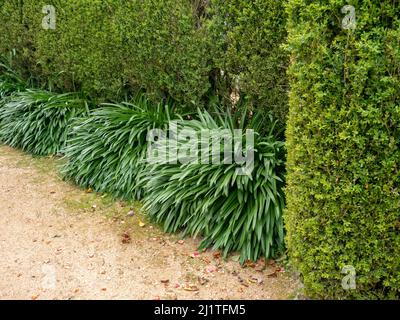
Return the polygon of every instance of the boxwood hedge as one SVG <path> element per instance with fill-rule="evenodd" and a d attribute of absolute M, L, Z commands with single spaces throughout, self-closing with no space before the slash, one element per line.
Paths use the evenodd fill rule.
<path fill-rule="evenodd" d="M 61 91 L 72 91 L 81 90 L 93 97 L 114 99 L 124 98 L 124 94 L 143 89 L 155 100 L 168 97 L 183 105 L 196 107 L 206 105 L 210 98 L 217 96 L 227 104 L 231 103 L 229 96 L 238 84 L 241 96 L 255 107 L 272 110 L 284 120 L 287 107 L 285 67 L 287 60 L 281 46 L 286 36 L 284 25 L 285 13 L 282 3 L 274 0 L 241 1 L 201 0 L 27 0 L 22 1 L 2 0 L 0 7 L 0 30 L 0 54 L 7 54 L 13 50 L 17 53 L 16 64 L 27 73 Z M 54 5 L 56 9 L 56 30 L 44 30 L 40 24 L 45 16 L 42 10 L 43 5 Z"/>
<path fill-rule="evenodd" d="M 288 162 L 287 208 L 286 213 L 287 243 L 293 264 L 301 271 L 307 295 L 322 298 L 400 298 L 400 293 L 400 63 L 400 5 L 398 1 L 349 1 L 355 9 L 356 29 L 343 29 L 342 21 L 349 12 L 342 13 L 343 6 L 348 5 L 347 1 L 331 0 L 321 1 L 291 0 L 287 5 L 289 38 L 288 47 L 292 51 L 290 73 L 290 108 L 287 132 Z M 355 271 L 355 288 L 346 287 Z"/>

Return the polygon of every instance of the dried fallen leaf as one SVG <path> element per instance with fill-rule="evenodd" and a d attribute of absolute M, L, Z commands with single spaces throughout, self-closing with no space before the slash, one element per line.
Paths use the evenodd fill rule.
<path fill-rule="evenodd" d="M 39 297 L 39 295 L 37 294 L 35 294 L 31 296 L 31 300 L 37 300 Z"/>
<path fill-rule="evenodd" d="M 264 281 L 262 277 L 260 276 L 252 276 L 249 278 L 249 282 L 259 284 L 259 285 L 263 283 Z"/>
<path fill-rule="evenodd" d="M 216 252 L 213 254 L 214 258 L 219 259 L 221 257 L 221 253 L 220 252 Z"/>
<path fill-rule="evenodd" d="M 195 285 L 191 284 L 187 284 L 182 288 L 186 291 L 199 291 L 199 288 Z"/>
<path fill-rule="evenodd" d="M 268 277 L 270 278 L 277 277 L 277 271 L 275 271 L 269 274 L 267 274 L 267 278 Z"/>
<path fill-rule="evenodd" d="M 208 264 L 212 263 L 211 262 L 211 260 L 206 257 L 202 257 L 201 260 Z"/>
<path fill-rule="evenodd" d="M 181 245 L 182 245 L 186 242 L 183 240 L 179 240 L 177 243 Z"/>
<path fill-rule="evenodd" d="M 240 277 L 238 277 L 238 279 L 241 284 L 242 285 L 246 287 L 250 286 Z"/>
<path fill-rule="evenodd" d="M 146 226 L 146 224 L 144 222 L 140 221 L 139 222 L 139 227 L 141 227 L 142 228 Z"/>
<path fill-rule="evenodd" d="M 123 233 L 121 237 L 122 237 L 121 241 L 124 245 L 125 244 L 131 243 L 131 239 L 132 240 L 130 235 L 129 234 L 125 232 L 126 233 Z"/>
<path fill-rule="evenodd" d="M 200 285 L 204 285 L 208 283 L 209 281 L 209 280 L 203 277 L 200 277 L 199 275 L 198 279 L 198 283 L 199 281 Z"/>
<path fill-rule="evenodd" d="M 165 284 L 169 283 L 169 279 L 163 279 L 162 278 L 161 283 Z"/>
<path fill-rule="evenodd" d="M 267 265 L 265 261 L 264 263 L 260 263 L 256 265 L 255 270 L 258 272 L 263 272 L 267 267 Z"/>
<path fill-rule="evenodd" d="M 247 260 L 244 265 L 244 267 L 255 268 L 256 264 L 252 261 L 251 260 Z"/>

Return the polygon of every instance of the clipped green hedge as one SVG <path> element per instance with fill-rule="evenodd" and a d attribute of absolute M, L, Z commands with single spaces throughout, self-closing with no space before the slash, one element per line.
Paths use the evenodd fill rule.
<path fill-rule="evenodd" d="M 123 87 L 123 83 L 121 67 L 121 40 L 115 25 L 115 12 L 121 1 L 93 0 L 24 0 L 18 11 L 23 15 L 12 21 L 13 28 L 18 28 L 21 20 L 25 28 L 20 36 L 24 38 L 29 35 L 30 48 L 16 46 L 17 58 L 21 51 L 29 50 L 30 58 L 30 64 L 25 68 L 42 84 L 48 83 L 51 89 L 57 89 L 61 91 L 81 91 L 95 98 L 118 98 Z M 42 21 L 45 16 L 41 9 L 46 5 L 53 5 L 56 10 L 56 30 L 46 30 L 42 28 Z M 2 48 L 3 51 L 10 48 Z"/>
<path fill-rule="evenodd" d="M 230 95 L 236 84 L 238 75 L 241 96 L 255 108 L 272 109 L 279 118 L 285 119 L 287 107 L 285 68 L 287 61 L 281 46 L 285 39 L 284 21 L 285 15 L 282 4 L 274 0 L 241 1 L 159 0 L 26 0 L 22 1 L 4 0 L 0 10 L 0 29 L 0 54 L 7 54 L 13 50 L 18 54 L 14 63 L 28 75 L 33 75 L 42 85 L 49 82 L 51 87 L 60 91 L 82 91 L 94 98 L 123 99 L 125 94 L 145 90 L 149 97 L 158 102 L 162 98 L 171 98 L 181 105 L 194 108 L 206 105 L 211 98 L 218 96 L 226 104 L 230 104 Z M 45 5 L 54 5 L 56 9 L 56 30 L 44 30 L 41 25 L 44 15 L 41 8 Z"/>
<path fill-rule="evenodd" d="M 207 43 L 203 30 L 197 28 L 196 16 L 190 1 L 184 0 L 175 1 L 169 0 L 146 1 L 136 0 L 126 1 L 116 0 L 28 0 L 16 3 L 10 0 L 2 11 L 0 18 L 9 21 L 5 27 L 0 27 L 0 31 L 10 36 L 8 42 L 0 43 L 0 52 L 5 54 L 14 48 L 19 54 L 26 53 L 29 59 L 24 66 L 35 76 L 44 81 L 50 80 L 51 84 L 61 90 L 81 90 L 93 97 L 102 97 L 116 99 L 123 96 L 124 91 L 136 91 L 143 89 L 155 100 L 168 97 L 187 105 L 202 103 L 209 88 L 208 75 L 210 69 Z M 44 15 L 41 8 L 45 5 L 54 5 L 56 9 L 56 30 L 44 30 L 41 25 Z"/>
<path fill-rule="evenodd" d="M 355 7 L 357 24 L 355 30 L 342 29 L 342 19 L 346 16 L 340 11 L 347 1 L 330 0 L 320 1 L 290 0 L 287 5 L 289 37 L 288 46 L 292 52 L 290 72 L 290 108 L 287 132 L 288 162 L 287 208 L 286 213 L 287 243 L 292 262 L 300 272 L 304 281 L 306 293 L 312 297 L 323 298 L 400 298 L 400 292 L 400 57 L 400 5 L 398 1 L 348 1 Z M 356 290 L 345 290 L 341 283 L 346 274 L 340 273 L 345 266 L 353 266 L 356 274 Z"/>
<path fill-rule="evenodd" d="M 0 0 L 0 56 L 6 56 L 7 58 L 13 56 L 13 68 L 17 71 L 24 71 L 25 76 L 28 71 L 36 72 L 35 63 L 35 57 L 33 53 L 34 42 L 34 35 L 29 29 L 28 25 L 24 23 L 24 18 L 22 1 Z"/>
<path fill-rule="evenodd" d="M 287 95 L 288 87 L 286 72 L 288 61 L 288 55 L 282 46 L 286 40 L 286 17 L 284 1 L 268 0 L 233 0 L 229 1 L 223 0 L 213 0 L 210 5 L 209 16 L 210 14 L 209 31 L 214 47 L 213 56 L 215 67 L 224 72 L 216 75 L 216 86 L 219 93 L 223 96 L 224 100 L 229 100 L 231 92 L 239 87 L 239 92 L 242 98 L 255 108 L 273 111 L 275 115 L 282 123 L 286 120 L 288 99 Z"/>
<path fill-rule="evenodd" d="M 203 103 L 210 86 L 208 77 L 211 69 L 211 58 L 207 32 L 205 28 L 201 27 L 197 24 L 198 19 L 193 1 L 183 0 L 131 0 L 119 6 L 117 17 L 123 44 L 123 54 L 122 59 L 124 77 L 132 87 L 144 88 L 149 96 L 157 100 L 161 98 L 171 97 L 176 101 L 189 106 L 198 105 Z"/>

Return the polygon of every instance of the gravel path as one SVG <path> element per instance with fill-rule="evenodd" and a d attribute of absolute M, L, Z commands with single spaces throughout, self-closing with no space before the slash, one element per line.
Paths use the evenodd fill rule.
<path fill-rule="evenodd" d="M 197 240 L 190 239 L 180 240 L 177 235 L 165 235 L 155 226 L 143 222 L 141 216 L 125 217 L 130 208 L 117 202 L 111 206 L 101 207 L 102 200 L 100 195 L 91 194 L 68 183 L 61 181 L 54 168 L 54 160 L 34 158 L 0 144 L 0 299 L 231 299 L 283 299 L 293 296 L 297 283 L 271 261 L 262 261 L 242 267 L 232 258 L 225 262 L 216 251 L 196 252 Z M 122 214 L 116 217 L 115 212 Z"/>

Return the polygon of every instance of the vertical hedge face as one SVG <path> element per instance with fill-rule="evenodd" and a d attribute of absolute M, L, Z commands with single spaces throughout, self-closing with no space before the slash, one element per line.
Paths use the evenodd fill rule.
<path fill-rule="evenodd" d="M 287 54 L 281 45 L 286 41 L 286 15 L 283 1 L 269 0 L 235 0 L 231 1 L 221 0 L 212 0 L 209 11 L 210 21 L 210 36 L 213 40 L 215 51 L 213 55 L 215 66 L 225 72 L 219 83 L 228 86 L 219 88 L 228 100 L 230 93 L 238 83 L 240 90 L 241 96 L 246 98 L 249 103 L 255 107 L 273 111 L 276 116 L 284 123 L 287 113 L 287 83 L 286 70 L 288 62 Z"/>
<path fill-rule="evenodd" d="M 45 0 L 30 0 L 24 2 L 23 10 L 25 19 L 35 35 L 35 50 L 34 54 L 36 61 L 41 69 L 41 75 L 46 80 L 50 79 L 52 84 L 60 89 L 69 90 L 79 89 L 93 96 L 115 97 L 122 86 L 121 65 L 121 41 L 115 26 L 115 10 L 120 2 L 113 0 L 55 0 L 51 1 Z M 44 30 L 41 25 L 43 17 L 42 7 L 47 4 L 53 4 L 56 9 L 56 30 Z"/>
<path fill-rule="evenodd" d="M 253 107 L 271 110 L 281 119 L 285 119 L 287 107 L 286 80 L 285 72 L 287 59 L 281 46 L 285 39 L 285 14 L 282 2 L 273 0 L 234 1 L 212 0 L 1 0 L 0 14 L 0 55 L 15 49 L 17 53 L 16 63 L 43 82 L 49 81 L 52 86 L 61 90 L 81 90 L 94 96 L 118 99 L 119 93 L 144 89 L 154 100 L 170 96 L 181 105 L 204 105 L 214 93 L 228 102 L 238 76 L 241 94 Z M 57 17 L 56 30 L 43 30 L 41 24 L 43 17 L 42 6 L 55 5 Z M 224 76 L 220 76 L 220 70 L 224 70 Z"/>
<path fill-rule="evenodd" d="M 118 16 L 120 31 L 123 37 L 123 59 L 124 75 L 131 86 L 145 89 L 152 98 L 163 98 L 169 95 L 175 100 L 188 105 L 201 103 L 210 86 L 208 78 L 211 69 L 209 49 L 205 30 L 198 24 L 195 8 L 190 0 L 131 0 L 125 2 L 119 7 Z"/>
<path fill-rule="evenodd" d="M 13 67 L 19 71 L 25 71 L 33 65 L 34 58 L 32 54 L 32 48 L 34 41 L 33 36 L 24 22 L 22 3 L 24 3 L 20 0 L 8 1 L 10 0 L 0 0 L 0 54 L 9 57 L 11 53 L 13 56 Z"/>
<path fill-rule="evenodd" d="M 116 98 L 117 94 L 125 87 L 129 86 L 132 90 L 143 89 L 151 96 L 157 98 L 169 96 L 184 104 L 198 104 L 203 100 L 210 87 L 208 79 L 211 63 L 206 33 L 197 23 L 196 13 L 189 0 L 152 0 L 148 1 L 134 0 L 127 1 L 117 0 L 26 0 L 20 3 L 8 0 L 2 10 L 2 21 L 7 20 L 8 13 L 12 14 L 12 23 L 6 26 L 4 32 L 7 36 L 7 42 L 1 43 L 0 50 L 3 54 L 14 48 L 20 53 L 25 51 L 33 62 L 25 67 L 46 80 L 51 79 L 54 85 L 65 90 L 80 89 L 91 95 Z M 57 22 L 55 30 L 45 30 L 40 26 L 43 18 L 42 7 L 48 4 L 56 6 Z M 28 46 L 27 34 L 31 35 Z M 24 42 L 14 40 L 22 38 Z"/>
<path fill-rule="evenodd" d="M 313 297 L 332 298 L 400 298 L 400 138 L 400 1 L 349 1 L 356 9 L 356 30 L 344 30 L 341 24 L 345 15 L 340 11 L 347 1 L 330 0 L 318 1 L 292 0 L 287 4 L 289 36 L 288 44 L 292 54 L 289 74 L 291 87 L 289 119 L 287 131 L 288 163 L 287 209 L 286 213 L 287 241 L 292 260 L 303 276 L 306 292 Z M 354 266 L 356 274 L 356 290 L 343 290 L 341 269 L 347 265 Z"/>

